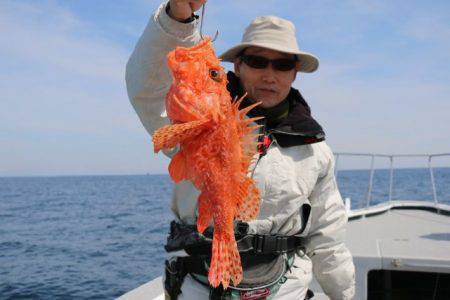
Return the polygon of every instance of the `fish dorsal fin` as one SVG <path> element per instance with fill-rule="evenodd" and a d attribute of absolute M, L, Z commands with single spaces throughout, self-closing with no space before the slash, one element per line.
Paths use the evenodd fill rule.
<path fill-rule="evenodd" d="M 248 221 L 256 219 L 259 213 L 260 203 L 260 195 L 258 190 L 254 182 L 251 178 L 246 177 L 243 183 L 239 187 L 237 196 L 242 199 L 238 206 L 236 215 L 236 219 L 244 221 Z"/>
<path fill-rule="evenodd" d="M 260 104 L 260 102 L 251 105 L 243 109 L 239 110 L 239 107 L 245 96 L 233 102 L 233 109 L 235 116 L 238 121 L 238 128 L 237 128 L 240 139 L 240 144 L 242 156 L 241 165 L 242 174 L 244 174 L 248 171 L 249 167 L 257 152 L 257 142 L 258 134 L 253 132 L 262 126 L 253 123 L 263 117 L 246 118 L 246 113 L 250 111 L 253 108 Z M 236 198 L 238 206 L 236 213 L 236 219 L 247 221 L 255 219 L 259 213 L 260 199 L 260 195 L 252 178 L 244 176 L 242 179 L 236 192 Z"/>
<path fill-rule="evenodd" d="M 246 171 L 250 163 L 257 151 L 257 142 L 258 134 L 254 134 L 255 130 L 259 129 L 262 126 L 255 124 L 251 124 L 263 117 L 246 118 L 246 113 L 256 106 L 260 104 L 260 102 L 253 104 L 246 108 L 239 110 L 239 107 L 243 100 L 245 95 L 238 99 L 234 99 L 232 109 L 236 119 L 237 119 L 237 129 L 240 141 L 240 145 L 243 156 L 243 170 Z"/>

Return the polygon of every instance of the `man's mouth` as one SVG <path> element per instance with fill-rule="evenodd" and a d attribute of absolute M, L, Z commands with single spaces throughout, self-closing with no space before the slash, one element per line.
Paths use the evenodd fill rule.
<path fill-rule="evenodd" d="M 274 94 L 278 92 L 274 89 L 268 88 L 259 88 L 257 89 L 259 92 L 266 93 L 270 93 Z"/>

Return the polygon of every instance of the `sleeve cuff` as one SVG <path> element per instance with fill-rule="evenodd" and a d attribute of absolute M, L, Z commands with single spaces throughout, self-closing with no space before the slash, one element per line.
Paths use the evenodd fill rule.
<path fill-rule="evenodd" d="M 195 32 L 198 26 L 199 21 L 197 16 L 193 17 L 193 21 L 186 23 L 177 21 L 173 19 L 167 14 L 166 9 L 169 2 L 164 2 L 158 9 L 155 15 L 155 20 L 161 27 L 166 33 L 180 39 L 184 39 L 192 36 Z"/>
<path fill-rule="evenodd" d="M 198 16 L 192 13 L 192 15 L 188 18 L 184 20 L 176 20 L 182 23 L 189 23 L 194 21 L 199 18 Z M 165 10 L 166 14 L 170 16 L 169 14 L 170 8 L 170 3 L 171 2 L 167 3 Z"/>

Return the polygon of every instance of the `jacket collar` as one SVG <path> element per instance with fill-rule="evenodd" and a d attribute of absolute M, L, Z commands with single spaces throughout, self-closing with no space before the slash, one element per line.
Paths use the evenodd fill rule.
<path fill-rule="evenodd" d="M 325 134 L 322 127 L 311 115 L 311 109 L 298 90 L 292 87 L 286 100 L 289 104 L 288 115 L 278 120 L 273 120 L 272 116 L 269 116 L 271 122 L 267 122 L 267 118 L 260 121 L 264 126 L 264 133 L 273 137 L 281 147 L 288 147 L 297 145 L 310 144 L 325 140 Z M 238 77 L 231 71 L 227 73 L 228 83 L 227 87 L 233 99 L 236 97 L 241 97 L 244 93 L 242 89 Z M 268 116 L 266 110 L 257 107 L 248 113 L 249 117 L 260 116 Z M 245 98 L 240 106 L 245 107 L 254 102 L 251 99 Z"/>

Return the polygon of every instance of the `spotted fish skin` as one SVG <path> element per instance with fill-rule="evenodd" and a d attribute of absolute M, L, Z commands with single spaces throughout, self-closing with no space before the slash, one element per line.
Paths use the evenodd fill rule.
<path fill-rule="evenodd" d="M 256 151 L 256 136 L 253 132 L 258 127 L 251 125 L 257 118 L 247 119 L 245 114 L 258 103 L 239 111 L 239 106 L 242 99 L 233 101 L 226 87 L 227 83 L 226 75 L 213 49 L 211 40 L 209 38 L 190 48 L 178 47 L 167 55 L 167 61 L 173 77 L 173 82 L 166 98 L 166 108 L 171 124 L 156 130 L 153 136 L 154 150 L 169 149 L 179 145 L 179 151 L 173 156 L 169 166 L 169 173 L 173 181 L 190 180 L 199 191 L 198 206 L 197 228 L 202 234 L 209 225 L 214 225 L 211 259 L 208 277 L 210 283 L 214 288 L 221 284 L 226 289 L 230 283 L 237 285 L 241 282 L 243 274 L 240 257 L 234 235 L 233 222 L 237 219 L 245 221 L 255 219 L 259 211 L 260 196 L 254 181 L 246 175 Z"/>

